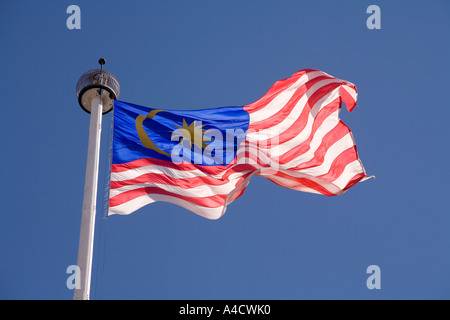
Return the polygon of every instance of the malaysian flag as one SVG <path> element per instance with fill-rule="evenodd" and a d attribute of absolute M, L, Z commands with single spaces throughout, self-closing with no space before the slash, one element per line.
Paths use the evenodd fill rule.
<path fill-rule="evenodd" d="M 353 83 L 335 78 L 319 70 L 308 69 L 299 71 L 287 79 L 277 81 L 261 99 L 242 107 L 227 107 L 187 111 L 181 111 L 154 109 L 115 100 L 114 111 L 113 146 L 110 185 L 109 214 L 129 214 L 152 202 L 163 201 L 181 206 L 208 219 L 219 219 L 225 212 L 227 205 L 242 195 L 252 176 L 263 176 L 280 186 L 301 191 L 333 196 L 341 194 L 357 183 L 369 178 L 359 158 L 351 131 L 339 118 L 339 112 L 343 101 L 350 112 L 356 105 L 357 91 Z"/>

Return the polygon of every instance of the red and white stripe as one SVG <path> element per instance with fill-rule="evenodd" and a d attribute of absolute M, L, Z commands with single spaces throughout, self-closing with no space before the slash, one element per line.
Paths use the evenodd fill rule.
<path fill-rule="evenodd" d="M 332 196 L 341 194 L 358 182 L 369 179 L 359 158 L 351 131 L 338 117 L 342 102 L 346 104 L 348 110 L 352 111 L 356 104 L 357 94 L 356 88 L 352 83 L 335 78 L 321 71 L 309 69 L 299 71 L 289 78 L 276 82 L 262 98 L 243 108 L 251 115 L 246 138 L 241 144 L 234 161 L 227 166 L 204 166 L 187 163 L 176 164 L 156 159 L 141 159 L 123 164 L 112 164 L 111 175 L 109 214 L 129 214 L 150 203 L 157 201 L 165 201 L 178 205 L 209 219 L 217 219 L 223 215 L 228 205 L 243 193 L 251 177 L 255 175 L 263 176 L 281 186 L 292 189 Z"/>

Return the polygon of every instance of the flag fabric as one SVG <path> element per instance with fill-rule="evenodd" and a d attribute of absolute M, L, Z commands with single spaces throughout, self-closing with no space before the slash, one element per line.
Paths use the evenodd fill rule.
<path fill-rule="evenodd" d="M 239 107 L 226 107 L 198 110 L 184 111 L 154 109 L 116 100 L 114 105 L 113 148 L 110 184 L 109 214 L 129 214 L 152 202 L 163 201 L 181 206 L 208 219 L 219 219 L 225 212 L 227 205 L 241 196 L 253 176 L 262 176 L 282 187 L 329 196 L 340 195 L 357 183 L 369 178 L 359 158 L 351 130 L 338 118 L 343 101 L 350 112 L 356 106 L 357 88 L 350 82 L 338 79 L 318 70 L 308 69 L 296 72 L 289 78 L 276 82 L 263 97 L 253 103 Z"/>

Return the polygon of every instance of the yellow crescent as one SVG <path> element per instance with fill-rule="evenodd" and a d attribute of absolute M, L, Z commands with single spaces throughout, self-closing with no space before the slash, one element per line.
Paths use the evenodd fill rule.
<path fill-rule="evenodd" d="M 145 116 L 143 115 L 139 115 L 135 120 L 136 127 L 138 135 L 140 140 L 144 146 L 145 147 L 153 150 L 163 155 L 171 156 L 170 155 L 170 154 L 166 152 L 163 151 L 156 146 L 148 136 L 143 127 L 143 121 L 147 118 L 151 119 L 159 112 L 164 111 L 162 110 L 153 110 Z"/>

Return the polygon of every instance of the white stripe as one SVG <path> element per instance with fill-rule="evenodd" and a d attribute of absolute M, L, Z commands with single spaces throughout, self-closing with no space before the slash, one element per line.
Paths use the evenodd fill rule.
<path fill-rule="evenodd" d="M 342 190 L 332 183 L 323 179 L 318 178 L 314 176 L 300 172 L 285 170 L 281 170 L 277 171 L 293 178 L 291 180 L 287 178 L 274 175 L 273 171 L 267 170 L 261 170 L 261 173 L 257 174 L 260 176 L 270 177 L 272 179 L 277 179 L 284 187 L 300 190 L 305 187 L 294 179 L 302 178 L 307 179 L 316 183 L 331 193 L 337 195 L 342 193 Z M 313 193 L 317 193 L 314 190 Z M 267 172 L 267 174 L 264 173 Z"/>
<path fill-rule="evenodd" d="M 217 219 L 221 217 L 225 210 L 225 207 L 211 208 L 201 206 L 187 201 L 182 199 L 166 195 L 153 194 L 149 195 L 143 195 L 137 198 L 131 200 L 120 205 L 114 207 L 110 207 L 108 215 L 118 214 L 123 215 L 127 215 L 139 209 L 144 206 L 153 202 L 160 201 L 168 202 L 182 207 L 206 218 L 211 219 Z"/>
<path fill-rule="evenodd" d="M 264 108 L 254 112 L 252 114 L 253 121 L 256 122 L 266 119 L 272 116 L 282 109 L 285 105 L 292 97 L 297 89 L 309 81 L 317 77 L 321 76 L 328 75 L 320 71 L 313 71 L 302 76 L 293 84 L 282 92 L 266 105 Z"/>
<path fill-rule="evenodd" d="M 197 169 L 193 170 L 180 170 L 163 166 L 157 165 L 150 165 L 146 166 L 135 168 L 120 172 L 111 172 L 111 181 L 121 181 L 125 180 L 134 179 L 144 174 L 152 173 L 159 174 L 163 174 L 173 178 L 187 179 L 197 177 L 214 177 L 216 176 L 209 175 Z M 220 173 L 217 177 L 217 178 L 221 177 L 224 173 Z"/>
<path fill-rule="evenodd" d="M 357 159 L 347 164 L 345 168 L 341 174 L 337 179 L 333 181 L 333 185 L 334 184 L 340 188 L 343 189 L 354 176 L 365 171 L 359 159 Z"/>
<path fill-rule="evenodd" d="M 312 95 L 318 90 L 324 86 L 331 83 L 337 83 L 343 81 L 338 79 L 326 79 L 316 83 L 310 88 L 308 90 L 297 103 L 288 116 L 279 123 L 266 129 L 259 130 L 256 133 L 249 131 L 246 138 L 250 141 L 255 141 L 258 139 L 258 135 L 262 135 L 271 138 L 282 133 L 290 128 L 294 123 L 300 116 L 303 110 L 308 102 L 310 96 Z M 309 113 L 314 116 L 315 116 L 320 109 L 324 103 L 327 104 L 333 100 L 338 97 L 338 90 L 335 94 L 333 89 L 333 92 L 328 93 L 316 103 L 313 110 Z M 250 113 L 250 127 L 255 121 L 253 114 L 255 113 Z M 265 107 L 263 110 L 269 107 Z"/>
<path fill-rule="evenodd" d="M 223 185 L 211 185 L 205 184 L 187 189 L 177 186 L 167 184 L 150 182 L 132 184 L 123 186 L 119 188 L 111 189 L 110 192 L 110 197 L 113 197 L 125 192 L 142 188 L 149 187 L 156 187 L 166 191 L 170 192 L 184 196 L 196 198 L 200 198 L 218 195 L 227 195 L 234 189 L 237 182 L 245 173 L 238 172 L 231 174 L 229 178 L 229 182 Z"/>
<path fill-rule="evenodd" d="M 296 136 L 292 139 L 278 145 L 274 145 L 271 149 L 271 154 L 274 156 L 281 156 L 288 152 L 293 148 L 299 145 L 305 141 L 310 137 L 315 118 L 315 114 L 314 116 L 308 116 L 308 121 L 306 125 L 302 131 Z M 336 126 L 339 121 L 339 114 L 340 110 L 338 109 L 329 115 L 320 126 L 316 131 L 315 134 L 320 134 L 319 130 L 328 132 Z M 322 104 L 316 104 L 315 107 L 320 105 L 320 110 L 329 105 L 328 100 L 333 101 L 338 97 L 337 91 L 336 93 L 328 97 L 326 102 L 325 100 Z M 274 137 L 272 140 L 276 140 Z"/>
<path fill-rule="evenodd" d="M 319 176 L 328 173 L 334 160 L 343 152 L 348 149 L 354 146 L 353 140 L 350 132 L 343 137 L 332 145 L 326 152 L 323 162 L 319 166 L 300 170 L 300 172 L 314 176 Z"/>
<path fill-rule="evenodd" d="M 265 177 L 280 185 L 286 188 L 287 188 L 299 191 L 311 193 L 320 194 L 318 191 L 305 186 L 298 183 L 297 181 L 283 177 L 281 177 L 273 175 Z"/>
<path fill-rule="evenodd" d="M 316 131 L 310 143 L 310 148 L 304 153 L 298 156 L 287 163 L 282 165 L 283 168 L 292 168 L 309 161 L 313 159 L 317 150 L 320 146 L 324 137 L 328 133 L 338 125 L 340 119 L 333 117 L 328 117 Z"/>
<path fill-rule="evenodd" d="M 351 87 L 347 85 L 343 85 L 342 87 L 345 91 L 349 93 L 353 99 L 354 100 L 356 101 L 357 99 L 357 92 Z M 347 83 L 349 83 L 348 81 Z"/>

